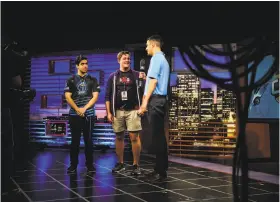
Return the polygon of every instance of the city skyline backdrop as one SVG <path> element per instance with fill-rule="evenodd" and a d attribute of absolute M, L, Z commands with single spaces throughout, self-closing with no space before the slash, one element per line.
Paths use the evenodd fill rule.
<path fill-rule="evenodd" d="M 275 101 L 275 98 L 271 94 L 271 84 L 276 78 L 272 78 L 268 81 L 269 85 L 268 84 L 269 88 L 266 88 L 263 94 L 262 103 L 259 105 L 251 107 L 249 113 L 249 118 L 279 118 L 279 103 Z M 171 74 L 170 85 L 175 87 L 177 76 L 177 72 L 189 72 L 189 69 L 183 60 L 179 50 L 175 48 L 173 54 L 173 65 L 172 63 L 173 71 Z M 274 59 L 271 55 L 267 55 L 258 66 L 257 70 L 256 75 L 255 81 L 257 81 L 266 74 L 266 73 L 270 68 L 274 60 Z M 214 99 L 213 101 L 215 105 L 217 102 L 217 85 L 214 83 L 204 79 L 200 78 L 201 89 L 206 88 L 211 88 L 214 93 Z M 230 73 L 227 71 L 222 71 L 219 69 L 208 66 L 206 66 L 206 69 L 209 70 L 210 74 L 215 76 L 219 78 L 230 78 Z M 228 60 L 224 57 L 218 56 L 216 55 L 206 54 L 207 58 L 222 64 Z M 184 56 L 190 63 L 194 67 L 190 61 L 187 55 Z M 248 76 L 248 82 L 250 82 L 250 73 Z M 251 99 L 251 101 L 254 97 L 254 92 L 253 92 Z M 251 63 L 247 66 L 250 67 Z"/>

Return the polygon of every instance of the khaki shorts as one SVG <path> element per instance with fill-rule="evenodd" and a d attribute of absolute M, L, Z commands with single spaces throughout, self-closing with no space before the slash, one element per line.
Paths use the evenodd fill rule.
<path fill-rule="evenodd" d="M 141 117 L 137 115 L 137 110 L 123 111 L 125 110 L 116 110 L 116 117 L 114 117 L 114 120 L 112 126 L 115 133 L 117 133 L 122 132 L 126 130 L 129 132 L 135 132 L 140 131 L 142 130 L 141 121 Z"/>

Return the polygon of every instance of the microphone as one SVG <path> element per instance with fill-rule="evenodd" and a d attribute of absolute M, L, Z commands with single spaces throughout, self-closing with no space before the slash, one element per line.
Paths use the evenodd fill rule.
<path fill-rule="evenodd" d="M 145 59 L 141 59 L 140 62 L 140 72 L 144 72 L 145 74 Z M 144 86 L 143 81 L 144 83 L 143 78 L 139 78 L 139 87 L 143 87 Z"/>

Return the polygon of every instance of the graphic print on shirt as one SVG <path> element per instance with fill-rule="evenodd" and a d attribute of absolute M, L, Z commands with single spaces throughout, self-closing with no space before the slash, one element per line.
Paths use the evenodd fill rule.
<path fill-rule="evenodd" d="M 120 83 L 126 84 L 127 85 L 132 83 L 130 78 L 125 76 L 124 77 L 120 77 Z"/>
<path fill-rule="evenodd" d="M 85 81 L 83 80 L 81 80 L 77 83 L 76 88 L 77 86 L 77 91 L 78 95 L 86 95 L 87 93 L 87 86 Z"/>

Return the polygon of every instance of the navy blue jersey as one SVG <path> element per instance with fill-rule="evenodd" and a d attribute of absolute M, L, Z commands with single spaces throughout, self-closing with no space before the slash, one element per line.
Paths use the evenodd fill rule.
<path fill-rule="evenodd" d="M 97 81 L 97 79 L 87 74 L 83 77 L 82 77 L 77 74 L 68 79 L 66 82 L 66 85 L 64 89 L 64 92 L 71 92 L 72 94 L 72 98 L 77 106 L 80 108 L 84 107 L 92 98 L 93 96 L 93 92 L 100 92 L 100 87 Z M 93 105 L 92 107 L 86 110 L 85 115 L 88 116 L 94 116 L 95 114 L 95 109 Z M 76 116 L 77 114 L 75 110 L 71 107 L 69 114 L 71 116 Z"/>

